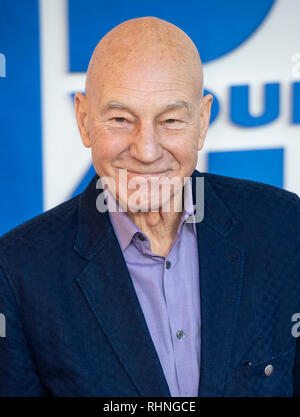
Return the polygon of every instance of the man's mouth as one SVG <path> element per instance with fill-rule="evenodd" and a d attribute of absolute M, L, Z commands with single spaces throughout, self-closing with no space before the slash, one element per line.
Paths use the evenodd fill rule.
<path fill-rule="evenodd" d="M 144 172 L 138 171 L 128 170 L 128 173 L 136 175 L 151 176 L 160 176 L 164 175 L 169 171 L 167 170 L 161 171 L 157 171 L 153 172 L 149 171 Z"/>

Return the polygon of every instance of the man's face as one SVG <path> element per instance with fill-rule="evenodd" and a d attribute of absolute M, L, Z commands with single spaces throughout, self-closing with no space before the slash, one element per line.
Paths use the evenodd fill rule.
<path fill-rule="evenodd" d="M 140 185 L 140 207 L 149 206 L 154 197 L 150 184 L 151 180 L 163 182 L 176 178 L 183 179 L 191 175 L 197 164 L 197 151 L 202 148 L 209 120 L 211 97 L 207 96 L 200 101 L 199 93 L 187 75 L 177 71 L 176 66 L 162 64 L 146 65 L 138 62 L 125 65 L 101 75 L 98 82 L 94 82 L 92 95 L 87 98 L 86 109 L 87 117 L 84 144 L 92 149 L 93 164 L 98 175 L 112 178 L 116 185 L 116 198 L 124 207 L 128 202 L 131 209 L 130 197 L 138 188 L 128 188 L 129 184 L 136 184 L 133 179 L 142 180 L 144 185 Z M 164 205 L 178 190 L 171 188 L 171 194 L 165 195 L 159 194 L 159 206 Z M 127 182 L 119 187 L 120 169 L 127 169 Z M 78 114 L 83 97 L 79 100 L 77 96 L 77 119 L 81 120 Z"/>

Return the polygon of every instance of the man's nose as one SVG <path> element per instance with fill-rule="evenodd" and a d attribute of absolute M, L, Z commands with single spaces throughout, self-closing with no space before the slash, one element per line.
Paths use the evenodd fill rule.
<path fill-rule="evenodd" d="M 152 163 L 161 158 L 163 153 L 163 149 L 160 143 L 160 139 L 158 133 L 156 132 L 152 122 L 149 121 L 142 124 L 139 129 L 134 138 L 131 144 L 130 150 L 131 156 L 143 163 L 148 164 Z"/>

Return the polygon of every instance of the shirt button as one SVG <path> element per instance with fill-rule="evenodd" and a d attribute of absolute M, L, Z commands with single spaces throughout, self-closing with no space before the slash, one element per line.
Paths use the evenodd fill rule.
<path fill-rule="evenodd" d="M 176 337 L 180 340 L 182 340 L 184 337 L 185 336 L 184 331 L 180 330 L 176 332 Z"/>
<path fill-rule="evenodd" d="M 273 373 L 274 369 L 273 365 L 267 365 L 265 368 L 264 372 L 266 376 L 269 376 Z"/>
<path fill-rule="evenodd" d="M 166 262 L 166 269 L 170 269 L 171 267 L 171 263 L 168 259 Z"/>
<path fill-rule="evenodd" d="M 143 234 L 141 233 L 139 233 L 138 236 L 141 241 L 145 241 L 145 238 Z"/>

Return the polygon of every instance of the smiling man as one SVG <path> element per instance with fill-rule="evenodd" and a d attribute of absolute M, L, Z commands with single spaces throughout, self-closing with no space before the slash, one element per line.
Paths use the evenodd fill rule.
<path fill-rule="evenodd" d="M 201 60 L 194 44 L 182 30 L 170 23 L 154 17 L 144 17 L 123 22 L 108 33 L 98 44 L 92 56 L 87 73 L 85 94 L 77 93 L 75 97 L 77 122 L 84 145 L 91 149 L 96 175 L 82 194 L 27 222 L 2 237 L 0 241 L 0 310 L 6 320 L 6 337 L 0 338 L 0 396 L 179 396 L 285 396 L 300 395 L 300 346 L 292 328 L 295 324 L 292 319 L 300 311 L 299 198 L 294 194 L 265 184 L 201 173 L 195 170 L 198 152 L 202 149 L 208 128 L 212 95 L 203 96 L 203 81 Z M 199 198 L 204 205 L 204 217 L 198 222 L 195 211 Z M 204 182 L 204 193 L 198 190 Z"/>

